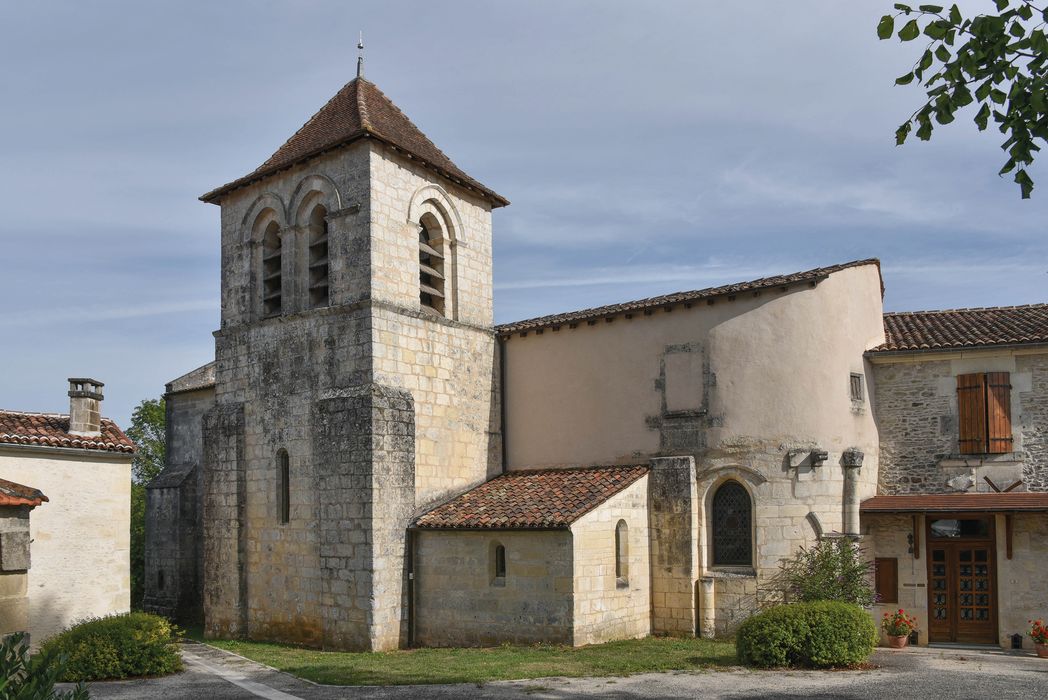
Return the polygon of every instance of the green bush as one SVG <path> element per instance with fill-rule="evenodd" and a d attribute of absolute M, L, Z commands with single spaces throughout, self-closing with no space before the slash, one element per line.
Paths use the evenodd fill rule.
<path fill-rule="evenodd" d="M 838 601 L 863 606 L 871 606 L 874 600 L 872 563 L 864 558 L 862 550 L 849 538 L 825 538 L 810 548 L 802 547 L 795 556 L 782 562 L 780 571 L 773 586 L 780 589 L 786 602 Z"/>
<path fill-rule="evenodd" d="M 855 605 L 832 601 L 806 602 L 778 606 L 755 615 L 744 622 L 737 631 L 736 644 L 738 659 L 743 664 L 761 667 L 808 667 L 817 668 L 854 666 L 866 662 L 878 642 L 877 630 L 869 613 Z"/>
<path fill-rule="evenodd" d="M 45 641 L 40 650 L 41 658 L 65 656 L 66 664 L 60 679 L 67 682 L 118 679 L 140 676 L 161 676 L 181 670 L 182 664 L 175 640 L 178 630 L 164 618 L 146 613 L 134 612 L 126 614 L 109 616 L 85 621 Z"/>
<path fill-rule="evenodd" d="M 66 692 L 55 691 L 54 686 L 62 671 L 65 661 L 62 656 L 42 658 L 31 661 L 25 634 L 20 632 L 5 637 L 0 644 L 0 697 L 4 700 L 89 700 L 88 691 L 80 684 L 73 690 Z"/>

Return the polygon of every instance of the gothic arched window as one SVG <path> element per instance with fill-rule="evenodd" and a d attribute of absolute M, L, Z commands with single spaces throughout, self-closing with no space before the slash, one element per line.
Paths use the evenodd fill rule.
<path fill-rule="evenodd" d="M 290 521 L 290 463 L 289 456 L 286 450 L 280 449 L 277 454 L 277 497 L 280 523 L 285 524 Z"/>
<path fill-rule="evenodd" d="M 282 244 L 278 225 L 274 220 L 266 227 L 262 241 L 262 292 L 263 312 L 265 316 L 279 315 L 282 310 Z"/>
<path fill-rule="evenodd" d="M 629 555 L 628 526 L 624 520 L 620 520 L 616 525 L 615 534 L 615 561 L 616 583 L 617 587 L 622 588 L 628 587 L 629 567 Z"/>
<path fill-rule="evenodd" d="M 325 207 L 319 205 L 311 211 L 309 222 L 308 253 L 309 304 L 311 308 L 325 307 L 329 305 L 329 256 L 327 211 Z"/>
<path fill-rule="evenodd" d="M 712 561 L 714 566 L 752 566 L 752 504 L 749 494 L 741 484 L 735 481 L 727 481 L 715 491 L 712 501 L 711 529 L 712 535 Z"/>
<path fill-rule="evenodd" d="M 445 314 L 444 253 L 443 237 L 439 225 L 432 215 L 426 215 L 421 220 L 419 230 L 419 259 L 420 303 L 423 310 L 427 310 L 442 316 Z"/>

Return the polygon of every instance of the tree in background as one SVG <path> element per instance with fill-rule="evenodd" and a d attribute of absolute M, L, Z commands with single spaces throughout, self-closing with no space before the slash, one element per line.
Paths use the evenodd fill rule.
<path fill-rule="evenodd" d="M 915 81 L 925 89 L 927 100 L 896 131 L 896 142 L 903 145 L 915 125 L 917 138 L 930 140 L 935 123 L 944 125 L 954 121 L 956 111 L 974 103 L 980 105 L 973 119 L 980 131 L 986 130 L 991 118 L 1006 139 L 1000 147 L 1009 155 L 998 175 L 1015 171 L 1014 180 L 1020 187 L 1023 199 L 1029 198 L 1034 184 L 1027 170 L 1043 142 L 1048 141 L 1048 98 L 1045 91 L 1048 78 L 1048 41 L 1045 31 L 1048 20 L 1048 0 L 1043 0 L 1040 7 L 1029 0 L 993 0 L 997 12 L 965 18 L 957 6 L 919 5 L 915 8 L 904 4 L 894 4 L 896 13 L 882 16 L 877 28 L 879 38 L 884 40 L 896 35 L 903 42 L 914 41 L 923 34 L 929 41 L 911 70 L 897 79 L 895 84 L 906 85 Z"/>
<path fill-rule="evenodd" d="M 130 552 L 131 603 L 132 609 L 140 609 L 144 592 L 144 565 L 146 485 L 162 471 L 165 462 L 166 442 L 165 401 L 161 398 L 144 400 L 135 408 L 131 418 L 131 424 L 126 432 L 137 448 L 132 465 Z"/>

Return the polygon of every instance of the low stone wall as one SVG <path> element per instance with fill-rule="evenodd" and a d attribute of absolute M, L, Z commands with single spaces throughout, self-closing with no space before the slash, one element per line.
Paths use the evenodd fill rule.
<path fill-rule="evenodd" d="M 491 646 L 503 643 L 572 643 L 573 606 L 572 535 L 567 531 L 419 531 L 418 536 L 415 584 L 415 643 L 421 646 Z M 506 548 L 506 575 L 503 582 L 494 580 L 494 551 L 498 544 Z"/>

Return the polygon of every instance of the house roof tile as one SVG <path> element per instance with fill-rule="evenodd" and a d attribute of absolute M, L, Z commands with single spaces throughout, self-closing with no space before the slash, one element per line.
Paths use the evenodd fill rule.
<path fill-rule="evenodd" d="M 1008 492 L 1006 493 L 970 493 L 883 495 L 873 497 L 862 502 L 860 508 L 863 513 L 941 512 L 1048 511 L 1048 493 L 1032 492 Z"/>
<path fill-rule="evenodd" d="M 363 78 L 356 78 L 341 89 L 267 160 L 252 172 L 201 196 L 201 200 L 214 203 L 227 193 L 326 152 L 364 138 L 373 138 L 403 152 L 429 169 L 464 188 L 475 191 L 497 207 L 508 205 L 507 200 L 469 176 L 456 165 L 377 87 Z"/>
<path fill-rule="evenodd" d="M 43 502 L 49 501 L 48 497 L 37 489 L 3 479 L 0 479 L 0 506 L 38 506 Z"/>
<path fill-rule="evenodd" d="M 415 522 L 422 529 L 481 529 L 504 530 L 527 529 L 566 529 L 579 518 L 647 474 L 648 466 L 627 466 L 513 471 L 503 474 L 427 512 Z"/>
<path fill-rule="evenodd" d="M 101 419 L 101 434 L 96 437 L 69 434 L 69 416 L 64 414 L 32 413 L 0 410 L 0 444 L 32 445 L 116 452 L 129 454 L 134 452 L 135 448 L 134 444 L 112 420 L 105 418 Z"/>
<path fill-rule="evenodd" d="M 889 313 L 884 315 L 886 342 L 870 352 L 922 351 L 1008 345 L 1048 343 L 1048 304 L 1030 304 L 1032 305 Z"/>

